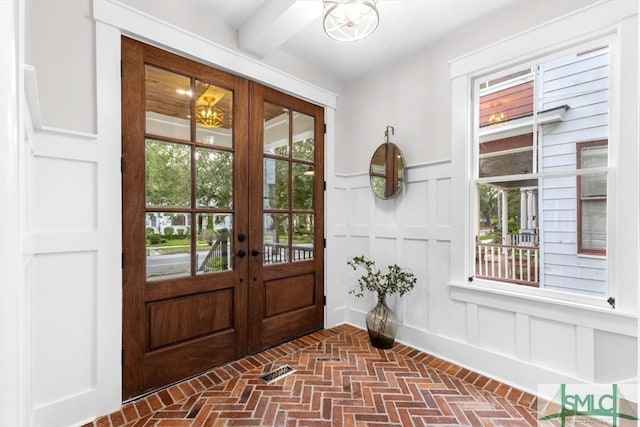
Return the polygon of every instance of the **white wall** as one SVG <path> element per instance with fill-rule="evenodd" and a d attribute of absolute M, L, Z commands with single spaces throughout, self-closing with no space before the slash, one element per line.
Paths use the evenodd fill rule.
<path fill-rule="evenodd" d="M 29 188 L 30 159 L 29 155 L 31 135 L 25 130 L 30 119 L 25 107 L 24 80 L 22 76 L 22 63 L 24 56 L 24 4 L 20 2 L 0 2 L 0 203 L 0 426 L 18 426 L 27 425 L 31 416 L 30 383 L 31 379 L 30 364 L 31 348 L 28 313 L 30 296 L 29 279 L 32 259 L 26 241 L 29 231 L 29 216 L 31 212 L 27 196 Z"/>
<path fill-rule="evenodd" d="M 449 61 L 540 24 L 577 8 L 594 2 L 587 0 L 570 1 L 536 0 L 521 0 L 511 6 L 496 12 L 483 20 L 465 26 L 407 57 L 379 67 L 370 73 L 349 83 L 340 94 L 340 119 L 346 116 L 347 120 L 337 128 L 339 133 L 336 156 L 337 172 L 344 174 L 362 173 L 368 170 L 369 161 L 376 146 L 383 142 L 385 126 L 390 125 L 395 127 L 395 136 L 390 139 L 397 143 L 403 151 L 409 165 L 451 159 L 451 85 L 449 77 Z"/>
<path fill-rule="evenodd" d="M 33 356 L 25 361 L 34 377 L 29 389 L 34 401 L 24 400 L 32 425 L 49 427 L 78 425 L 119 409 L 121 404 L 121 345 L 122 327 L 120 134 L 121 130 L 120 47 L 122 34 L 150 41 L 182 54 L 295 94 L 325 107 L 327 126 L 334 129 L 336 98 L 331 92 L 241 54 L 119 2 L 97 0 L 91 3 L 80 1 L 57 8 L 31 4 L 27 24 L 29 57 L 38 67 L 28 73 L 27 90 L 35 128 L 29 160 L 34 164 L 29 178 L 34 190 L 21 193 L 33 204 L 31 276 L 23 279 L 32 292 L 26 311 L 31 327 L 24 335 L 25 340 L 33 343 Z M 95 83 L 85 84 L 86 79 L 78 79 L 79 92 L 63 89 L 76 85 L 74 74 L 66 74 L 56 68 L 60 59 L 68 56 L 76 71 Z M 92 39 L 89 49 L 67 49 L 66 39 Z M 43 19 L 60 27 L 60 33 L 40 24 Z M 327 153 L 333 152 L 333 136 L 327 136 Z M 290 70 L 304 75 L 305 67 Z M 325 85 L 333 85 L 331 77 L 325 77 Z M 48 33 L 56 42 L 43 41 Z M 88 9 L 95 15 L 95 20 L 86 14 Z M 327 164 L 327 171 L 333 172 L 333 164 Z M 54 83 L 60 87 L 49 90 Z"/>
<path fill-rule="evenodd" d="M 351 84 L 342 101 L 349 113 L 349 126 L 342 129 L 350 144 L 337 144 L 338 152 L 353 160 L 334 183 L 331 192 L 349 211 L 334 216 L 327 245 L 335 267 L 340 269 L 343 293 L 355 283 L 355 276 L 346 265 L 347 257 L 362 254 L 373 256 L 383 266 L 393 262 L 408 267 L 418 274 L 419 286 L 395 305 L 402 319 L 399 340 L 531 392 L 539 383 L 637 381 L 637 275 L 638 245 L 629 238 L 623 247 L 618 240 L 613 251 L 616 289 L 617 311 L 613 310 L 604 303 L 593 309 L 541 297 L 524 298 L 508 290 L 498 291 L 468 285 L 469 269 L 466 194 L 468 128 L 463 125 L 470 120 L 468 76 L 458 72 L 481 54 L 486 61 L 472 71 L 488 72 L 497 62 L 511 64 L 539 41 L 550 44 L 590 31 L 591 25 L 606 25 L 593 16 L 613 16 L 620 6 L 634 8 L 632 3 L 609 2 L 599 5 L 588 18 L 576 18 L 577 24 L 563 28 L 564 19 L 555 20 L 558 7 L 574 8 L 581 4 L 566 2 L 523 2 L 511 9 L 496 14 L 416 53 L 411 57 L 375 71 Z M 386 124 L 396 126 L 393 140 L 403 151 L 410 166 L 408 185 L 402 196 L 392 201 L 375 201 L 364 175 L 372 152 L 381 141 Z M 616 67 L 632 75 L 624 79 L 630 105 L 625 104 L 619 126 L 628 137 L 620 139 L 626 159 L 637 159 L 637 84 L 637 23 L 631 18 L 617 29 L 632 36 L 624 40 L 624 68 L 617 62 Z M 614 202 L 626 212 L 637 212 L 637 170 L 630 161 L 619 165 L 617 183 L 631 200 Z M 351 299 L 333 307 L 355 325 L 363 326 L 364 313 L 374 302 Z M 631 213 L 630 228 L 616 227 L 617 238 L 637 235 L 637 215 Z M 507 51 L 513 55 L 507 59 L 500 59 Z M 531 27 L 544 30 L 524 32 Z M 550 19 L 549 26 L 537 26 Z M 506 43 L 497 43 L 507 35 Z M 620 137 L 614 129 L 612 138 Z"/>
<path fill-rule="evenodd" d="M 348 257 L 363 252 L 385 263 L 398 262 L 413 269 L 421 280 L 412 298 L 394 302 L 404 323 L 399 336 L 402 341 L 492 376 L 531 390 L 538 380 L 624 380 L 634 375 L 627 360 L 636 357 L 636 316 L 613 318 L 605 313 L 586 318 L 582 312 L 543 302 L 522 303 L 519 299 L 488 293 L 470 296 L 463 288 L 447 284 L 453 279 L 461 279 L 465 259 L 458 243 L 459 213 L 454 208 L 465 195 L 456 185 L 455 148 L 451 143 L 452 93 L 448 60 L 538 24 L 586 2 L 538 2 L 527 0 L 485 22 L 469 26 L 414 55 L 376 71 L 351 85 L 348 93 L 329 76 L 314 74 L 291 58 L 276 58 L 288 75 L 250 59 L 181 30 L 186 14 L 170 24 L 107 0 L 94 1 L 92 11 L 99 20 L 87 26 L 87 0 L 69 3 L 70 9 L 34 7 L 46 1 L 34 1 L 27 27 L 31 61 L 37 65 L 38 87 L 30 86 L 38 95 L 43 114 L 33 119 L 38 128 L 33 139 L 33 191 L 25 191 L 34 205 L 33 279 L 24 279 L 34 290 L 31 306 L 33 354 L 33 425 L 60 426 L 78 424 L 117 409 L 120 403 L 121 288 L 120 251 L 120 127 L 119 48 L 121 32 L 134 35 L 266 83 L 327 106 L 327 276 L 327 326 L 348 322 L 360 325 L 371 300 L 349 300 L 347 292 L 354 277 L 345 264 Z M 397 127 L 393 140 L 403 149 L 409 165 L 408 184 L 400 197 L 387 202 L 373 199 L 365 172 L 373 149 L 381 142 L 386 125 Z M 61 60 L 74 64 L 79 75 L 62 73 L 56 68 Z M 291 76 L 305 79 L 342 95 L 338 112 L 335 95 Z M 68 39 L 95 39 L 95 47 L 70 45 Z M 43 52 L 45 34 L 55 40 L 50 51 Z M 616 348 L 627 358 L 611 367 Z M 35 19 L 33 13 L 47 14 Z"/>

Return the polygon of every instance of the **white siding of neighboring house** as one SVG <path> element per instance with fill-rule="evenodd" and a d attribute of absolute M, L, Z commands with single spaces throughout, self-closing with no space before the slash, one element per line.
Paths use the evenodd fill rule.
<path fill-rule="evenodd" d="M 542 126 L 539 137 L 542 145 L 540 172 L 570 170 L 576 168 L 576 143 L 591 140 L 608 139 L 609 105 L 609 48 L 604 48 L 578 55 L 556 59 L 541 66 L 540 103 L 537 110 L 542 111 L 565 105 L 569 106 L 561 122 Z M 563 291 L 579 291 L 588 295 L 605 297 L 606 291 L 606 258 L 577 254 L 578 234 L 576 177 L 544 178 L 540 185 L 541 240 L 544 264 L 543 279 L 545 288 Z"/>

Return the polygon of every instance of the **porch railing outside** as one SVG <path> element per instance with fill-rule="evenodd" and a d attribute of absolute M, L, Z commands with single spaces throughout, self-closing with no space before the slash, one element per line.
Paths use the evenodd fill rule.
<path fill-rule="evenodd" d="M 264 264 L 280 263 L 289 261 L 289 248 L 287 244 L 264 243 L 263 256 L 264 254 Z M 313 245 L 307 244 L 309 245 L 292 245 L 293 261 L 298 261 L 310 259 L 314 258 Z"/>
<path fill-rule="evenodd" d="M 535 231 L 533 232 L 521 232 L 517 234 L 507 234 L 508 244 L 515 246 L 526 246 L 530 247 L 532 246 L 539 247 L 539 234 Z"/>
<path fill-rule="evenodd" d="M 206 273 L 227 271 L 232 267 L 231 262 L 233 254 L 231 252 L 231 245 L 229 241 L 229 233 L 227 229 L 223 229 L 218 237 L 213 243 L 198 268 L 198 272 Z M 280 263 L 289 261 L 289 246 L 285 244 L 264 243 L 262 252 L 263 256 L 264 264 Z M 292 261 L 299 261 L 313 259 L 314 255 L 314 250 L 313 245 L 309 244 L 292 245 Z"/>
<path fill-rule="evenodd" d="M 230 267 L 231 253 L 230 254 L 231 246 L 229 240 L 229 233 L 228 229 L 222 229 L 217 239 L 212 244 L 210 249 L 200 264 L 198 271 L 203 273 L 227 271 Z"/>
<path fill-rule="evenodd" d="M 475 277 L 536 287 L 539 287 L 539 247 L 528 245 L 505 245 L 493 243 L 476 243 L 475 248 Z"/>

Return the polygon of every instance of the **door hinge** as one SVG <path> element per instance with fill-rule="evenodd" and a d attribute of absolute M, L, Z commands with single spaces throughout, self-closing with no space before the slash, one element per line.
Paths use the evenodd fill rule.
<path fill-rule="evenodd" d="M 326 136 L 327 130 L 327 126 L 325 122 L 323 128 L 323 132 Z"/>
<path fill-rule="evenodd" d="M 124 156 L 121 156 L 121 173 L 123 173 L 125 168 L 125 161 Z"/>
<path fill-rule="evenodd" d="M 124 355 L 124 350 L 122 347 L 121 352 L 121 365 L 124 369 L 125 356 Z"/>
<path fill-rule="evenodd" d="M 323 305 L 326 306 L 327 304 L 327 300 L 326 295 L 323 295 Z"/>
<path fill-rule="evenodd" d="M 323 186 L 324 191 L 326 191 L 327 187 L 327 183 L 328 182 L 324 181 Z"/>
<path fill-rule="evenodd" d="M 121 266 L 124 270 L 125 264 L 125 254 L 126 253 L 122 252 L 121 257 Z"/>
<path fill-rule="evenodd" d="M 323 248 L 326 248 L 327 241 L 326 238 L 323 238 Z"/>
<path fill-rule="evenodd" d="M 120 66 L 121 70 L 120 70 L 121 72 L 121 78 L 123 75 L 123 63 L 121 60 L 121 68 Z"/>
<path fill-rule="evenodd" d="M 607 300 L 607 301 L 612 307 L 613 308 L 615 309 L 615 298 L 611 297 L 610 296 Z"/>

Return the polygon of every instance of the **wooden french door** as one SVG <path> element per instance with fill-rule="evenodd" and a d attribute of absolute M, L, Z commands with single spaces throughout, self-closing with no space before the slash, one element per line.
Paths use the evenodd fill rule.
<path fill-rule="evenodd" d="M 252 307 L 249 311 L 249 351 L 253 352 L 321 328 L 324 320 L 323 283 L 323 230 L 324 162 L 323 158 L 324 120 L 322 108 L 255 83 L 250 83 L 250 138 L 251 144 L 249 165 L 251 173 L 250 198 L 250 228 L 251 244 L 249 268 L 249 300 Z"/>
<path fill-rule="evenodd" d="M 125 400 L 200 373 L 212 367 L 323 327 L 323 109 L 241 78 L 136 41 L 122 37 L 123 320 L 123 396 Z"/>

